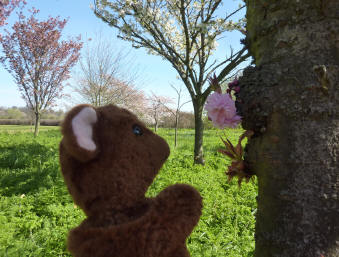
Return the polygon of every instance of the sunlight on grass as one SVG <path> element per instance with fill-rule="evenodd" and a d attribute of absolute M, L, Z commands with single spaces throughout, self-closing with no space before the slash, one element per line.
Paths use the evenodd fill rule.
<path fill-rule="evenodd" d="M 0 134 L 1 132 L 10 133 L 15 133 L 32 132 L 33 134 L 34 130 L 34 126 L 24 125 L 0 125 Z M 59 127 L 57 126 L 40 126 L 40 131 L 55 130 L 59 130 Z"/>
<path fill-rule="evenodd" d="M 70 256 L 65 247 L 67 231 L 76 226 L 84 219 L 84 215 L 79 208 L 75 208 L 65 186 L 59 169 L 58 156 L 58 147 L 61 136 L 58 127 L 42 127 L 41 132 L 38 138 L 34 138 L 29 126 L 0 126 L 0 252 L 0 256 Z M 235 180 L 228 184 L 225 172 L 229 161 L 215 150 L 223 146 L 219 137 L 222 133 L 212 130 L 205 131 L 204 146 L 206 166 L 193 165 L 193 152 L 194 130 L 179 130 L 178 147 L 174 148 L 174 130 L 168 129 L 160 129 L 158 133 L 166 139 L 171 148 L 171 155 L 149 189 L 147 195 L 152 196 L 156 195 L 167 186 L 176 183 L 189 183 L 198 189 L 203 197 L 203 214 L 198 225 L 187 242 L 192 257 L 205 257 L 218 256 L 240 257 L 253 256 L 254 244 L 254 225 L 256 206 L 257 187 L 255 183 L 244 184 L 239 189 Z M 236 141 L 243 130 L 237 129 L 225 131 L 232 143 Z"/>

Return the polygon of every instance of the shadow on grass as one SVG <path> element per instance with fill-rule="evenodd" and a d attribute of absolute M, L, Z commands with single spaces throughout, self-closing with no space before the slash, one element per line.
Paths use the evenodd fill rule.
<path fill-rule="evenodd" d="M 44 188 L 48 189 L 56 184 L 63 183 L 59 169 L 58 154 L 57 149 L 47 147 L 38 143 L 30 143 L 26 144 L 20 144 L 8 147 L 0 147 L 0 194 L 4 196 L 18 195 L 30 193 L 34 193 Z"/>

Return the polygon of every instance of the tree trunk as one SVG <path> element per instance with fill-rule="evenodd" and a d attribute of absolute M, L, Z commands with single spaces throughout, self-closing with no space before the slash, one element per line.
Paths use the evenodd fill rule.
<path fill-rule="evenodd" d="M 255 135 L 247 143 L 245 159 L 249 168 L 258 175 L 258 206 L 255 237 L 256 241 L 255 257 L 339 257 L 339 251 L 339 111 L 339 33 L 338 0 L 286 0 L 269 2 L 260 0 L 247 1 L 247 35 L 246 42 L 257 66 L 247 68 L 240 80 L 241 89 L 237 99 L 237 107 L 243 118 L 243 128 L 254 131 Z"/>
<path fill-rule="evenodd" d="M 158 127 L 158 123 L 156 119 L 154 126 L 155 133 L 156 132 L 157 132 Z"/>
<path fill-rule="evenodd" d="M 204 131 L 203 125 L 202 114 L 204 103 L 204 102 L 201 98 L 197 98 L 193 100 L 194 111 L 195 123 L 195 134 L 194 155 L 194 163 L 197 164 L 204 164 L 203 147 L 203 129 Z"/>
<path fill-rule="evenodd" d="M 40 124 L 40 118 L 41 116 L 39 112 L 35 112 L 35 126 L 34 133 L 34 137 L 37 137 L 39 132 Z"/>
<path fill-rule="evenodd" d="M 175 117 L 175 141 L 174 139 L 175 143 L 175 148 L 177 145 L 177 136 L 178 124 L 178 120 L 179 118 L 178 109 Z"/>

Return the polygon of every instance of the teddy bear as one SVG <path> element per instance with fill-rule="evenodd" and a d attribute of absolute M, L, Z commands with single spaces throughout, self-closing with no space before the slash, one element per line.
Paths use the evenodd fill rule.
<path fill-rule="evenodd" d="M 61 170 L 66 186 L 76 205 L 80 207 L 86 215 L 86 219 L 77 227 L 73 228 L 68 234 L 67 247 L 72 255 L 78 257 L 189 257 L 190 255 L 186 247 L 186 240 L 198 222 L 201 214 L 202 204 L 202 198 L 197 190 L 187 184 L 177 184 L 169 186 L 159 193 L 156 197 L 150 198 L 145 197 L 145 193 L 171 152 L 165 140 L 148 129 L 134 114 L 127 110 L 113 105 L 98 107 L 83 104 L 75 107 L 68 112 L 61 126 L 62 138 L 59 149 Z"/>

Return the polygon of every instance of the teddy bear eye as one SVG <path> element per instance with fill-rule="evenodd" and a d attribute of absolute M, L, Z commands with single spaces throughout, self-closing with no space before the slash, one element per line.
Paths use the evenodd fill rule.
<path fill-rule="evenodd" d="M 137 125 L 133 125 L 133 133 L 138 136 L 141 136 L 143 133 L 142 129 Z"/>

